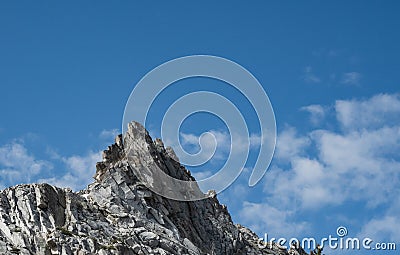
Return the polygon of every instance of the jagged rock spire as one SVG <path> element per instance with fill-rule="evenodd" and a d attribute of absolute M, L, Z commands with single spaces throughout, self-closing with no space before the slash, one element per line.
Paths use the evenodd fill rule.
<path fill-rule="evenodd" d="M 267 249 L 257 248 L 258 236 L 246 228 L 233 223 L 226 207 L 220 204 L 216 196 L 193 202 L 181 202 L 168 199 L 149 190 L 137 176 L 139 164 L 156 164 L 168 174 L 181 180 L 194 180 L 189 171 L 179 164 L 176 156 L 170 148 L 165 149 L 161 140 L 153 141 L 146 131 L 140 124 L 132 122 L 126 136 L 119 135 L 103 154 L 103 161 L 96 164 L 95 181 L 82 191 L 73 192 L 69 189 L 62 189 L 46 184 L 16 185 L 0 192 L 0 254 L 164 254 L 289 254 L 286 250 L 274 244 Z M 136 157 L 137 165 L 129 163 L 123 146 L 133 146 L 137 151 Z M 290 254 L 299 254 L 297 250 L 292 249 Z"/>

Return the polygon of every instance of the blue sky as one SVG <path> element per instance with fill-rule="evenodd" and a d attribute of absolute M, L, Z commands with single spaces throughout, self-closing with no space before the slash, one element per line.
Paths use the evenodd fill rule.
<path fill-rule="evenodd" d="M 0 135 L 0 184 L 1 188 L 19 183 L 46 181 L 79 189 L 89 183 L 100 153 L 120 130 L 125 103 L 136 83 L 149 71 L 168 60 L 192 54 L 210 54 L 233 60 L 249 70 L 262 84 L 272 103 L 277 121 L 278 147 L 270 169 L 260 184 L 248 189 L 246 173 L 219 198 L 227 204 L 235 221 L 252 227 L 261 235 L 296 237 L 309 236 L 322 237 L 335 233 L 337 226 L 345 225 L 351 236 L 373 236 L 376 240 L 395 241 L 400 246 L 399 200 L 400 160 L 398 156 L 400 136 L 400 108 L 399 85 L 400 5 L 395 1 L 326 1 L 288 2 L 256 1 L 251 4 L 237 1 L 189 3 L 185 1 L 150 3 L 95 1 L 71 1 L 67 3 L 18 1 L 0 3 L 0 106 L 1 110 Z M 217 80 L 191 79 L 179 83 L 161 96 L 153 111 L 151 131 L 156 135 L 161 110 L 181 95 L 197 89 L 213 91 L 227 96 L 240 107 L 252 131 L 258 128 L 254 113 L 247 102 L 226 86 L 217 86 Z M 213 117 L 199 114 L 182 125 L 182 133 L 195 136 L 206 130 L 212 130 L 223 138 L 227 134 L 222 122 Z M 220 166 L 226 152 L 222 147 L 219 157 L 198 172 Z M 196 149 L 189 136 L 185 136 L 187 149 Z"/>

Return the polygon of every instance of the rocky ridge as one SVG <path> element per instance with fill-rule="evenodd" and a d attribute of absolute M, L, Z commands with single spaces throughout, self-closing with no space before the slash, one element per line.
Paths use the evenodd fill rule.
<path fill-rule="evenodd" d="M 89 254 L 204 254 L 279 254 L 302 255 L 306 254 L 303 250 L 292 247 L 289 251 L 274 243 L 263 249 L 258 248 L 258 236 L 250 230 L 233 222 L 226 206 L 220 204 L 215 195 L 199 201 L 183 202 L 167 199 L 149 190 L 137 177 L 141 165 L 150 166 L 156 164 L 168 174 L 182 180 L 194 180 L 189 171 L 182 166 L 171 148 L 165 148 L 161 140 L 157 139 L 153 141 L 145 129 L 139 123 L 131 122 L 124 138 L 120 135 L 116 137 L 115 143 L 103 152 L 103 161 L 96 164 L 95 181 L 82 191 L 76 192 L 46 184 L 16 185 L 0 192 L 0 254 L 74 254 L 78 255 Z M 133 146 L 137 152 L 134 166 L 129 164 L 123 146 Z"/>

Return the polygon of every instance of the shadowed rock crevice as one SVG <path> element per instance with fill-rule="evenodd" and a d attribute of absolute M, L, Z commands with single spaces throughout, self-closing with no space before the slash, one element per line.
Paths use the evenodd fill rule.
<path fill-rule="evenodd" d="M 171 148 L 165 148 L 161 140 L 153 141 L 146 130 L 138 123 L 131 123 L 126 134 L 117 136 L 113 145 L 103 152 L 103 161 L 96 164 L 95 181 L 82 191 L 73 192 L 69 189 L 62 189 L 46 184 L 16 185 L 0 192 L 0 254 L 172 254 L 304 254 L 302 250 L 292 249 L 288 251 L 273 243 L 269 249 L 261 249 L 257 247 L 258 238 L 256 234 L 244 227 L 233 223 L 226 206 L 220 204 L 216 196 L 192 202 L 183 202 L 167 199 L 148 189 L 138 176 L 149 167 L 158 166 L 164 173 L 181 180 L 194 180 L 189 171 L 182 166 Z M 134 152 L 128 160 L 123 146 L 130 146 Z M 199 188 L 196 192 L 201 192 Z"/>

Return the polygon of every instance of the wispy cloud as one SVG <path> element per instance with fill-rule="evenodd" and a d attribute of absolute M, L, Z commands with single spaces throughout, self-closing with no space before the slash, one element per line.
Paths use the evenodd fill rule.
<path fill-rule="evenodd" d="M 0 185 L 3 186 L 10 184 L 23 183 L 27 183 L 33 181 L 40 174 L 44 171 L 49 170 L 53 168 L 53 164 L 49 161 L 37 159 L 33 154 L 29 152 L 23 143 L 22 139 L 14 141 L 8 144 L 3 145 L 0 149 Z"/>
<path fill-rule="evenodd" d="M 312 55 L 316 57 L 322 57 L 327 58 L 336 57 L 340 55 L 342 51 L 343 50 L 337 49 L 331 49 L 319 48 L 321 49 L 316 49 L 312 51 Z"/>
<path fill-rule="evenodd" d="M 378 94 L 366 100 L 340 100 L 336 101 L 335 106 L 336 116 L 340 125 L 346 129 L 351 130 L 363 128 L 369 129 L 373 129 L 383 125 L 392 125 L 400 121 L 400 94 Z"/>
<path fill-rule="evenodd" d="M 268 233 L 270 237 L 285 237 L 290 238 L 294 236 L 298 236 L 303 233 L 308 229 L 306 222 L 299 222 L 294 220 L 295 211 L 289 209 L 281 210 L 273 206 L 268 203 L 258 203 L 244 202 L 242 209 L 240 213 L 240 218 L 245 221 L 243 222 L 254 231 L 260 233 Z"/>
<path fill-rule="evenodd" d="M 349 85 L 359 85 L 359 83 L 361 79 L 362 75 L 360 73 L 356 72 L 348 72 L 343 74 L 342 77 L 341 83 Z"/>
<path fill-rule="evenodd" d="M 87 185 L 93 181 L 92 177 L 95 173 L 95 167 L 97 162 L 101 161 L 101 151 L 96 152 L 90 151 L 85 155 L 77 155 L 66 157 L 59 156 L 59 159 L 63 162 L 66 169 L 66 173 L 61 176 L 57 176 L 46 178 L 39 179 L 39 182 L 44 182 L 52 184 L 61 187 L 69 187 L 74 190 L 78 190 L 83 189 Z"/>
<path fill-rule="evenodd" d="M 320 106 L 322 105 L 318 105 L 314 104 L 316 105 L 311 105 L 305 106 L 300 108 L 300 110 L 308 112 L 310 115 L 310 120 L 312 124 L 317 125 L 324 119 L 326 111 L 326 107 Z"/>
<path fill-rule="evenodd" d="M 304 151 L 310 144 L 310 138 L 302 136 L 298 136 L 297 131 L 294 127 L 287 127 L 279 134 L 277 140 L 277 144 L 274 157 L 279 160 L 287 161 L 299 155 L 303 155 Z"/>
<path fill-rule="evenodd" d="M 207 158 L 208 155 L 213 155 L 213 159 L 220 160 L 225 160 L 227 155 L 231 152 L 231 147 L 234 147 L 236 153 L 242 153 L 247 150 L 257 148 L 262 143 L 268 142 L 266 139 L 270 137 L 266 133 L 262 136 L 256 133 L 251 134 L 247 137 L 243 137 L 239 135 L 233 136 L 237 139 L 231 139 L 231 136 L 228 132 L 215 130 L 210 130 L 207 135 L 203 135 L 201 140 L 201 144 L 203 152 L 202 154 Z M 200 136 L 195 134 L 189 133 L 181 133 L 182 143 L 183 146 L 188 146 L 197 151 L 200 149 Z"/>
<path fill-rule="evenodd" d="M 313 73 L 313 70 L 311 66 L 307 66 L 304 71 L 303 78 L 304 81 L 308 83 L 317 83 L 321 82 L 321 80 L 318 76 Z"/>
<path fill-rule="evenodd" d="M 192 172 L 192 174 L 195 178 L 197 180 L 202 180 L 207 178 L 211 176 L 212 176 L 213 173 L 210 171 L 200 171 L 198 172 Z"/>
<path fill-rule="evenodd" d="M 92 177 L 95 173 L 95 167 L 97 162 L 101 161 L 102 157 L 102 151 L 89 150 L 85 153 L 81 155 L 74 155 L 70 156 L 60 155 L 55 149 L 48 147 L 45 154 L 42 159 L 37 158 L 25 143 L 24 138 L 19 138 L 10 143 L 4 145 L 0 147 L 0 188 L 3 188 L 21 183 L 40 183 L 44 182 L 63 187 L 69 187 L 75 190 L 79 190 L 84 188 L 93 181 Z M 118 130 L 102 131 L 99 137 L 109 138 Z M 38 142 L 39 137 L 35 136 L 35 142 Z M 26 134 L 24 137 L 28 137 Z"/>
<path fill-rule="evenodd" d="M 100 134 L 99 133 L 99 138 L 104 139 L 110 140 L 114 139 L 117 135 L 121 133 L 119 130 L 120 129 L 113 129 L 109 130 L 102 130 Z"/>
<path fill-rule="evenodd" d="M 334 206 L 339 207 L 355 201 L 366 204 L 364 210 L 371 211 L 378 207 L 386 211 L 383 216 L 367 220 L 361 232 L 371 234 L 379 232 L 382 237 L 400 238 L 400 223 L 393 220 L 400 211 L 400 201 L 397 197 L 400 191 L 398 184 L 400 180 L 400 159 L 397 154 L 400 149 L 400 119 L 393 116 L 400 116 L 400 101 L 398 95 L 377 95 L 371 98 L 363 100 L 341 100 L 336 102 L 335 112 L 337 117 L 336 122 L 346 128 L 340 131 L 324 129 L 312 130 L 304 134 L 299 134 L 294 127 L 284 129 L 278 136 L 276 158 L 286 159 L 286 165 L 277 160 L 267 174 L 265 180 L 265 194 L 268 199 L 262 202 L 248 204 L 243 210 L 268 210 L 272 212 L 282 212 L 281 218 L 283 226 L 297 221 L 284 214 L 287 210 L 291 211 L 295 205 L 299 213 L 303 212 L 322 211 L 326 208 Z M 241 219 L 244 223 L 268 229 L 271 220 L 266 220 L 262 217 L 251 217 L 250 213 L 242 212 Z M 304 152 L 305 150 L 315 151 L 311 154 Z M 285 234 L 284 230 L 277 234 Z"/>
<path fill-rule="evenodd" d="M 383 217 L 371 219 L 362 229 L 358 235 L 361 238 L 369 237 L 375 240 L 391 240 L 393 241 L 400 240 L 400 235 L 398 219 L 398 214 L 396 215 L 386 215 Z"/>

